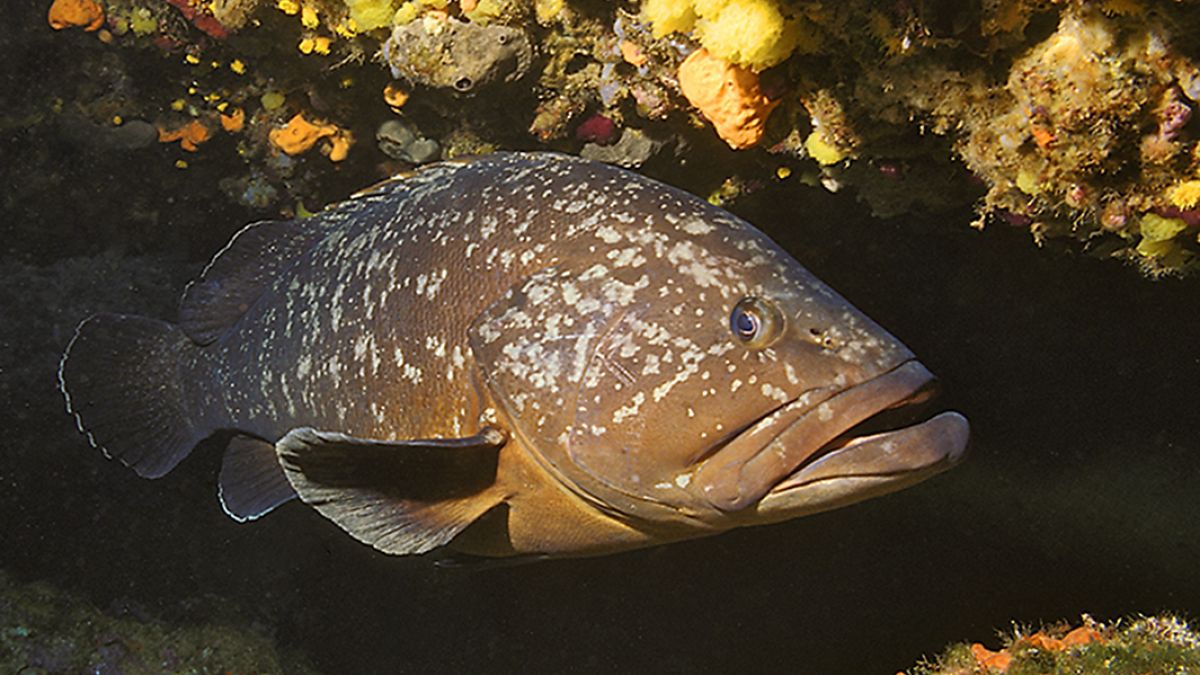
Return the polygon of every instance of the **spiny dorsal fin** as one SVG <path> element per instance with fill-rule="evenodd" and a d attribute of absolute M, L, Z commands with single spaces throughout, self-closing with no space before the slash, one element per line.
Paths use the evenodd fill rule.
<path fill-rule="evenodd" d="M 351 199 L 356 199 L 361 197 L 368 196 L 387 190 L 396 184 L 404 182 L 419 174 L 420 168 L 411 170 L 399 172 L 358 190 L 351 195 Z"/>
<path fill-rule="evenodd" d="M 465 167 L 490 162 L 528 161 L 525 155 L 498 153 L 493 155 L 465 156 L 421 166 L 414 171 L 398 174 L 356 193 L 349 199 L 329 206 L 314 217 L 284 221 L 261 221 L 246 226 L 217 254 L 197 279 L 187 286 L 181 301 L 179 326 L 186 335 L 199 345 L 211 344 L 230 329 L 255 302 L 272 282 L 296 263 L 297 259 L 332 231 L 353 218 L 357 210 L 367 208 L 378 198 L 392 200 L 397 199 L 397 193 L 440 181 Z M 543 152 L 538 157 L 543 161 L 558 160 L 566 157 Z"/>
<path fill-rule="evenodd" d="M 376 196 L 395 198 L 395 191 L 407 189 L 418 178 L 437 181 L 447 172 L 475 161 L 471 159 L 456 159 L 420 167 L 415 171 L 399 174 L 354 194 L 350 199 L 330 205 L 314 217 L 284 221 L 260 221 L 243 227 L 212 260 L 197 279 L 188 285 L 181 300 L 179 326 L 196 344 L 205 345 L 215 341 L 237 322 L 276 278 L 292 267 L 300 256 L 354 215 L 356 209 L 368 207 Z"/>
<path fill-rule="evenodd" d="M 439 178 L 446 171 L 454 171 L 464 166 L 472 164 L 481 159 L 489 157 L 489 155 L 464 155 L 449 159 L 422 165 L 406 171 L 401 171 L 357 191 L 351 195 L 351 200 L 357 199 L 391 191 L 398 187 L 403 188 L 414 182 L 414 179 L 431 178 Z"/>
<path fill-rule="evenodd" d="M 300 498 L 356 538 L 384 552 L 398 555 L 419 554 L 446 544 L 505 497 L 494 484 L 498 452 L 506 440 L 504 434 L 490 427 L 468 438 L 386 441 L 360 438 L 303 427 L 294 429 L 276 444 L 276 450 L 288 479 Z"/>
<path fill-rule="evenodd" d="M 298 221 L 261 221 L 246 226 L 215 256 L 198 278 L 186 287 L 181 301 L 179 324 L 186 335 L 199 345 L 212 343 L 234 325 L 278 275 L 292 266 L 298 257 L 326 235 L 329 229 L 321 226 L 320 218 L 312 218 L 313 223 Z"/>

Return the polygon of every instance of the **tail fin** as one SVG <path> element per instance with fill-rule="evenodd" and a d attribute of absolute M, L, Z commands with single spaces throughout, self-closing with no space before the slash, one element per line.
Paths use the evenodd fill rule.
<path fill-rule="evenodd" d="M 86 434 L 91 444 L 131 468 L 143 477 L 158 478 L 173 469 L 210 430 L 200 428 L 199 420 L 189 413 L 180 374 L 187 352 L 199 348 L 173 324 L 137 316 L 102 314 L 93 316 L 80 324 L 62 359 L 59 370 L 59 381 L 69 412 L 75 416 L 79 429 Z"/>

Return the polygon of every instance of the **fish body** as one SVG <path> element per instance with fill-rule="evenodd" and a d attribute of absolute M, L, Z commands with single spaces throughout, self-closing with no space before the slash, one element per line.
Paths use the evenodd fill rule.
<path fill-rule="evenodd" d="M 904 487 L 953 465 L 965 448 L 968 424 L 955 412 L 896 430 L 866 432 L 881 413 L 927 398 L 932 378 L 907 348 L 812 275 L 753 226 L 682 191 L 607 165 L 549 153 L 512 153 L 434 165 L 379 185 L 309 218 L 246 226 L 184 292 L 178 325 L 123 315 L 99 315 L 82 323 L 63 359 L 59 378 L 69 409 L 91 442 L 147 478 L 161 476 L 177 464 L 197 442 L 217 430 L 234 431 L 219 478 L 221 503 L 236 520 L 252 520 L 297 496 L 360 540 L 392 554 L 423 553 L 441 546 L 487 555 L 592 555 L 688 538 L 825 510 Z"/>

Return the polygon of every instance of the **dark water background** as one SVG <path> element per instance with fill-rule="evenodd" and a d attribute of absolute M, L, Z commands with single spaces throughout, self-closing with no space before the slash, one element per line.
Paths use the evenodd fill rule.
<path fill-rule="evenodd" d="M 0 430 L 0 568 L 23 580 L 45 580 L 100 607 L 135 606 L 183 625 L 209 618 L 195 607 L 217 605 L 273 634 L 283 649 L 298 651 L 328 673 L 439 672 L 715 672 L 892 673 L 956 640 L 990 640 L 1013 622 L 1076 620 L 1085 611 L 1102 620 L 1164 610 L 1200 615 L 1200 435 L 1200 279 L 1149 282 L 1122 265 L 1035 247 L 1024 232 L 1000 227 L 971 231 L 969 210 L 919 219 L 873 221 L 853 199 L 784 181 L 736 203 L 733 210 L 765 229 L 811 269 L 908 344 L 943 381 L 945 405 L 962 410 L 973 423 L 973 448 L 961 467 L 905 492 L 827 514 L 666 547 L 600 558 L 485 570 L 436 570 L 426 560 L 384 557 L 350 539 L 314 512 L 294 503 L 256 524 L 238 525 L 222 515 L 215 496 L 216 447 L 203 447 L 164 480 L 144 481 L 90 449 L 62 410 L 53 370 L 75 322 L 94 310 L 116 310 L 170 317 L 177 293 L 232 231 L 260 214 L 230 206 L 214 185 L 223 167 L 221 147 L 206 148 L 190 172 L 174 172 L 156 149 L 114 157 L 65 140 L 52 124 L 6 122 L 0 142 L 4 154 L 3 255 L 0 259 Z M 11 96 L 27 95 L 11 85 L 56 76 L 66 54 L 13 54 L 3 73 Z M 327 198 L 343 195 L 368 176 L 332 177 Z M 688 170 L 659 172 L 687 185 Z"/>

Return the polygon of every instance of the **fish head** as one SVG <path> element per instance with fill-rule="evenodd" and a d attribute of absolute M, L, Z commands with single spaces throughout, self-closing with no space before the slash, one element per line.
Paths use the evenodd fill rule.
<path fill-rule="evenodd" d="M 967 421 L 956 413 L 945 413 L 916 425 L 896 427 L 907 409 L 931 396 L 933 377 L 906 347 L 841 297 L 750 224 L 702 202 L 674 197 L 638 224 L 604 224 L 575 248 L 581 252 L 520 282 L 473 326 L 473 347 L 492 394 L 519 437 L 555 479 L 596 508 L 635 527 L 660 528 L 678 538 L 742 525 L 777 521 L 846 504 L 904 487 L 949 467 L 962 455 L 967 439 Z"/>

